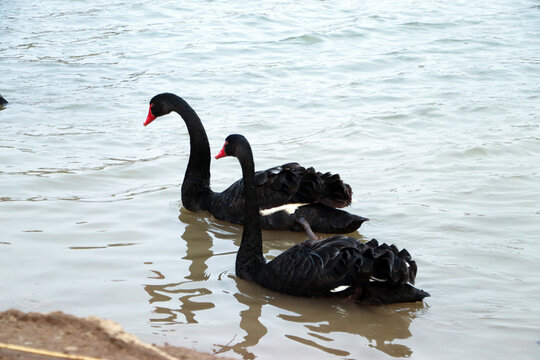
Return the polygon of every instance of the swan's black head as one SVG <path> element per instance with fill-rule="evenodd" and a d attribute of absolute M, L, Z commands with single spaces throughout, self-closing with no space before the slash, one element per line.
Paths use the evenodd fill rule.
<path fill-rule="evenodd" d="M 146 126 L 158 117 L 168 114 L 173 110 L 172 106 L 175 101 L 176 95 L 169 93 L 164 93 L 154 96 L 150 101 L 150 105 L 148 114 L 146 120 L 143 125 Z"/>
<path fill-rule="evenodd" d="M 245 137 L 241 135 L 237 134 L 232 134 L 227 137 L 222 150 L 214 157 L 217 159 L 228 156 L 233 156 L 238 158 L 242 154 L 248 149 L 250 149 L 249 143 Z"/>

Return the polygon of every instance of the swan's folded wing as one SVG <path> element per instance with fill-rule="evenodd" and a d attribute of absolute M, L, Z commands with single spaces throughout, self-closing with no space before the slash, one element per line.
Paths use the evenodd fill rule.
<path fill-rule="evenodd" d="M 352 199 L 350 187 L 342 182 L 338 175 L 333 175 L 329 173 L 323 174 L 317 172 L 312 168 L 305 168 L 296 163 L 288 163 L 255 173 L 255 182 L 257 186 L 258 205 L 261 210 L 271 209 L 290 204 L 313 204 L 314 209 L 305 209 L 301 216 L 305 217 L 315 231 L 339 233 L 350 232 L 358 228 L 365 219 L 353 216 L 345 212 L 329 213 L 336 207 L 343 207 L 349 205 Z M 242 223 L 244 209 L 243 192 L 243 180 L 239 179 L 223 192 L 215 194 L 210 206 L 210 212 L 220 219 L 237 223 Z M 283 229 L 288 229 L 294 224 L 287 224 Z"/>
<path fill-rule="evenodd" d="M 296 163 L 287 163 L 264 171 L 260 171 L 255 174 L 256 183 L 258 187 L 259 205 L 261 209 L 265 209 L 292 203 L 315 203 L 319 202 L 331 207 L 341 208 L 350 205 L 352 198 L 352 192 L 351 187 L 343 182 L 338 174 L 325 173 L 317 172 L 313 167 L 305 168 Z"/>
<path fill-rule="evenodd" d="M 350 273 L 353 268 L 356 255 L 358 252 L 356 239 L 340 236 L 334 236 L 320 241 L 306 241 L 289 249 L 267 264 L 263 275 L 264 286 L 275 290 L 291 294 L 311 296 L 327 294 L 337 287 L 351 283 L 348 279 Z"/>
<path fill-rule="evenodd" d="M 261 171 L 255 172 L 255 182 L 257 186 L 257 193 L 259 209 L 269 209 L 292 203 L 291 199 L 297 191 L 301 181 L 301 172 L 302 167 L 295 163 L 291 163 Z M 217 194 L 213 204 L 214 209 L 212 213 L 221 219 L 236 222 L 243 218 L 244 210 L 243 188 L 244 184 L 242 179 L 235 182 L 222 192 Z"/>
<path fill-rule="evenodd" d="M 297 192 L 300 186 L 302 179 L 302 175 L 305 169 L 296 163 L 290 163 L 257 172 L 255 175 L 255 179 L 257 186 L 257 191 L 259 206 L 262 209 L 272 208 L 291 203 L 293 203 L 293 197 Z"/>
<path fill-rule="evenodd" d="M 365 244 L 352 237 L 335 236 L 319 241 L 306 241 L 289 249 L 268 263 L 260 279 L 262 285 L 273 290 L 295 295 L 316 296 L 323 295 L 338 291 L 342 291 L 350 287 L 351 292 L 363 288 L 367 297 L 373 289 L 377 289 L 378 296 L 371 296 L 379 302 L 387 302 L 392 298 L 399 298 L 393 291 L 400 293 L 403 286 L 413 284 L 416 274 L 416 265 L 406 250 L 399 251 L 394 245 L 379 244 L 376 240 L 372 240 Z M 415 290 L 413 294 L 427 296 Z M 410 301 L 404 294 L 403 301 Z"/>

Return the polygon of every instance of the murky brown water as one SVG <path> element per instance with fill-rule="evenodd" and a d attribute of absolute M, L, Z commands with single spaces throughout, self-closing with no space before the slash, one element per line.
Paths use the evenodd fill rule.
<path fill-rule="evenodd" d="M 0 113 L 0 310 L 13 307 L 30 312 L 60 310 L 78 315 L 96 315 L 110 318 L 145 340 L 175 344 L 240 358 L 353 359 L 403 357 L 419 359 L 536 359 L 540 353 L 540 242 L 540 105 L 540 9 L 537 1 L 446 4 L 434 2 L 291 3 L 137 2 L 0 2 L 0 93 L 12 103 Z M 234 277 L 234 262 L 242 227 L 219 222 L 206 213 L 190 213 L 181 207 L 180 188 L 189 153 L 189 139 L 183 122 L 174 114 L 143 127 L 150 97 L 166 90 L 183 96 L 203 119 L 214 154 L 229 133 L 243 133 L 252 143 L 258 169 L 292 161 L 341 174 L 352 186 L 357 200 L 349 210 L 372 219 L 353 235 L 407 247 L 419 265 L 417 285 L 432 294 L 424 303 L 363 307 L 338 300 L 297 298 L 273 293 Z M 300 233 L 264 232 L 264 250 L 268 259 L 305 238 Z M 241 176 L 235 159 L 212 162 L 212 186 L 219 191 Z"/>

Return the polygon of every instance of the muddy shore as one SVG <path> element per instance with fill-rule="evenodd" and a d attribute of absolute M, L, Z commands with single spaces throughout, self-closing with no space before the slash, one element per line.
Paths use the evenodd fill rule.
<path fill-rule="evenodd" d="M 188 360 L 227 359 L 216 355 L 202 353 L 189 349 L 166 345 L 159 346 L 143 343 L 136 336 L 124 332 L 120 325 L 112 321 L 95 317 L 80 318 L 60 312 L 54 312 L 46 314 L 34 313 L 26 313 L 16 310 L 9 310 L 0 313 L 0 360 L 9 359 L 39 360 L 64 358 L 86 360 L 105 359 L 114 360 Z"/>

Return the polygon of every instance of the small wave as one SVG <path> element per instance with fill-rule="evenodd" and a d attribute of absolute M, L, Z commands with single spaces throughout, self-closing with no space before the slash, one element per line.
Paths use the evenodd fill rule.
<path fill-rule="evenodd" d="M 310 45 L 322 42 L 323 40 L 320 36 L 312 35 L 300 35 L 302 36 L 298 36 L 288 37 L 278 41 L 281 42 L 286 43 L 301 44 Z"/>
<path fill-rule="evenodd" d="M 410 21 L 412 22 L 408 22 L 400 24 L 400 25 L 404 26 L 413 27 L 425 27 L 444 28 L 453 26 L 456 24 L 450 23 L 432 23 L 416 21 Z"/>
<path fill-rule="evenodd" d="M 81 196 L 77 195 L 65 196 L 44 196 L 20 197 L 0 197 L 0 202 L 23 202 L 60 201 L 74 201 L 85 202 L 104 203 L 131 200 L 138 196 L 152 193 L 170 189 L 171 188 L 180 187 L 180 184 L 168 184 L 166 185 L 161 185 L 150 188 L 145 187 L 126 190 L 124 191 L 110 194 L 100 195 Z"/>
<path fill-rule="evenodd" d="M 133 159 L 107 158 L 103 159 L 105 160 L 118 161 L 114 163 L 103 164 L 98 166 L 85 166 L 77 168 L 44 168 L 32 169 L 24 171 L 0 171 L 0 175 L 25 175 L 41 177 L 53 174 L 76 174 L 89 171 L 101 171 L 109 168 L 147 162 L 170 156 L 171 154 L 167 153 L 147 158 Z M 28 152 L 34 152 L 29 150 L 28 150 Z"/>
<path fill-rule="evenodd" d="M 72 246 L 68 247 L 69 249 L 74 250 L 88 250 L 101 249 L 113 247 L 121 247 L 138 245 L 138 243 L 113 243 L 103 246 Z"/>

